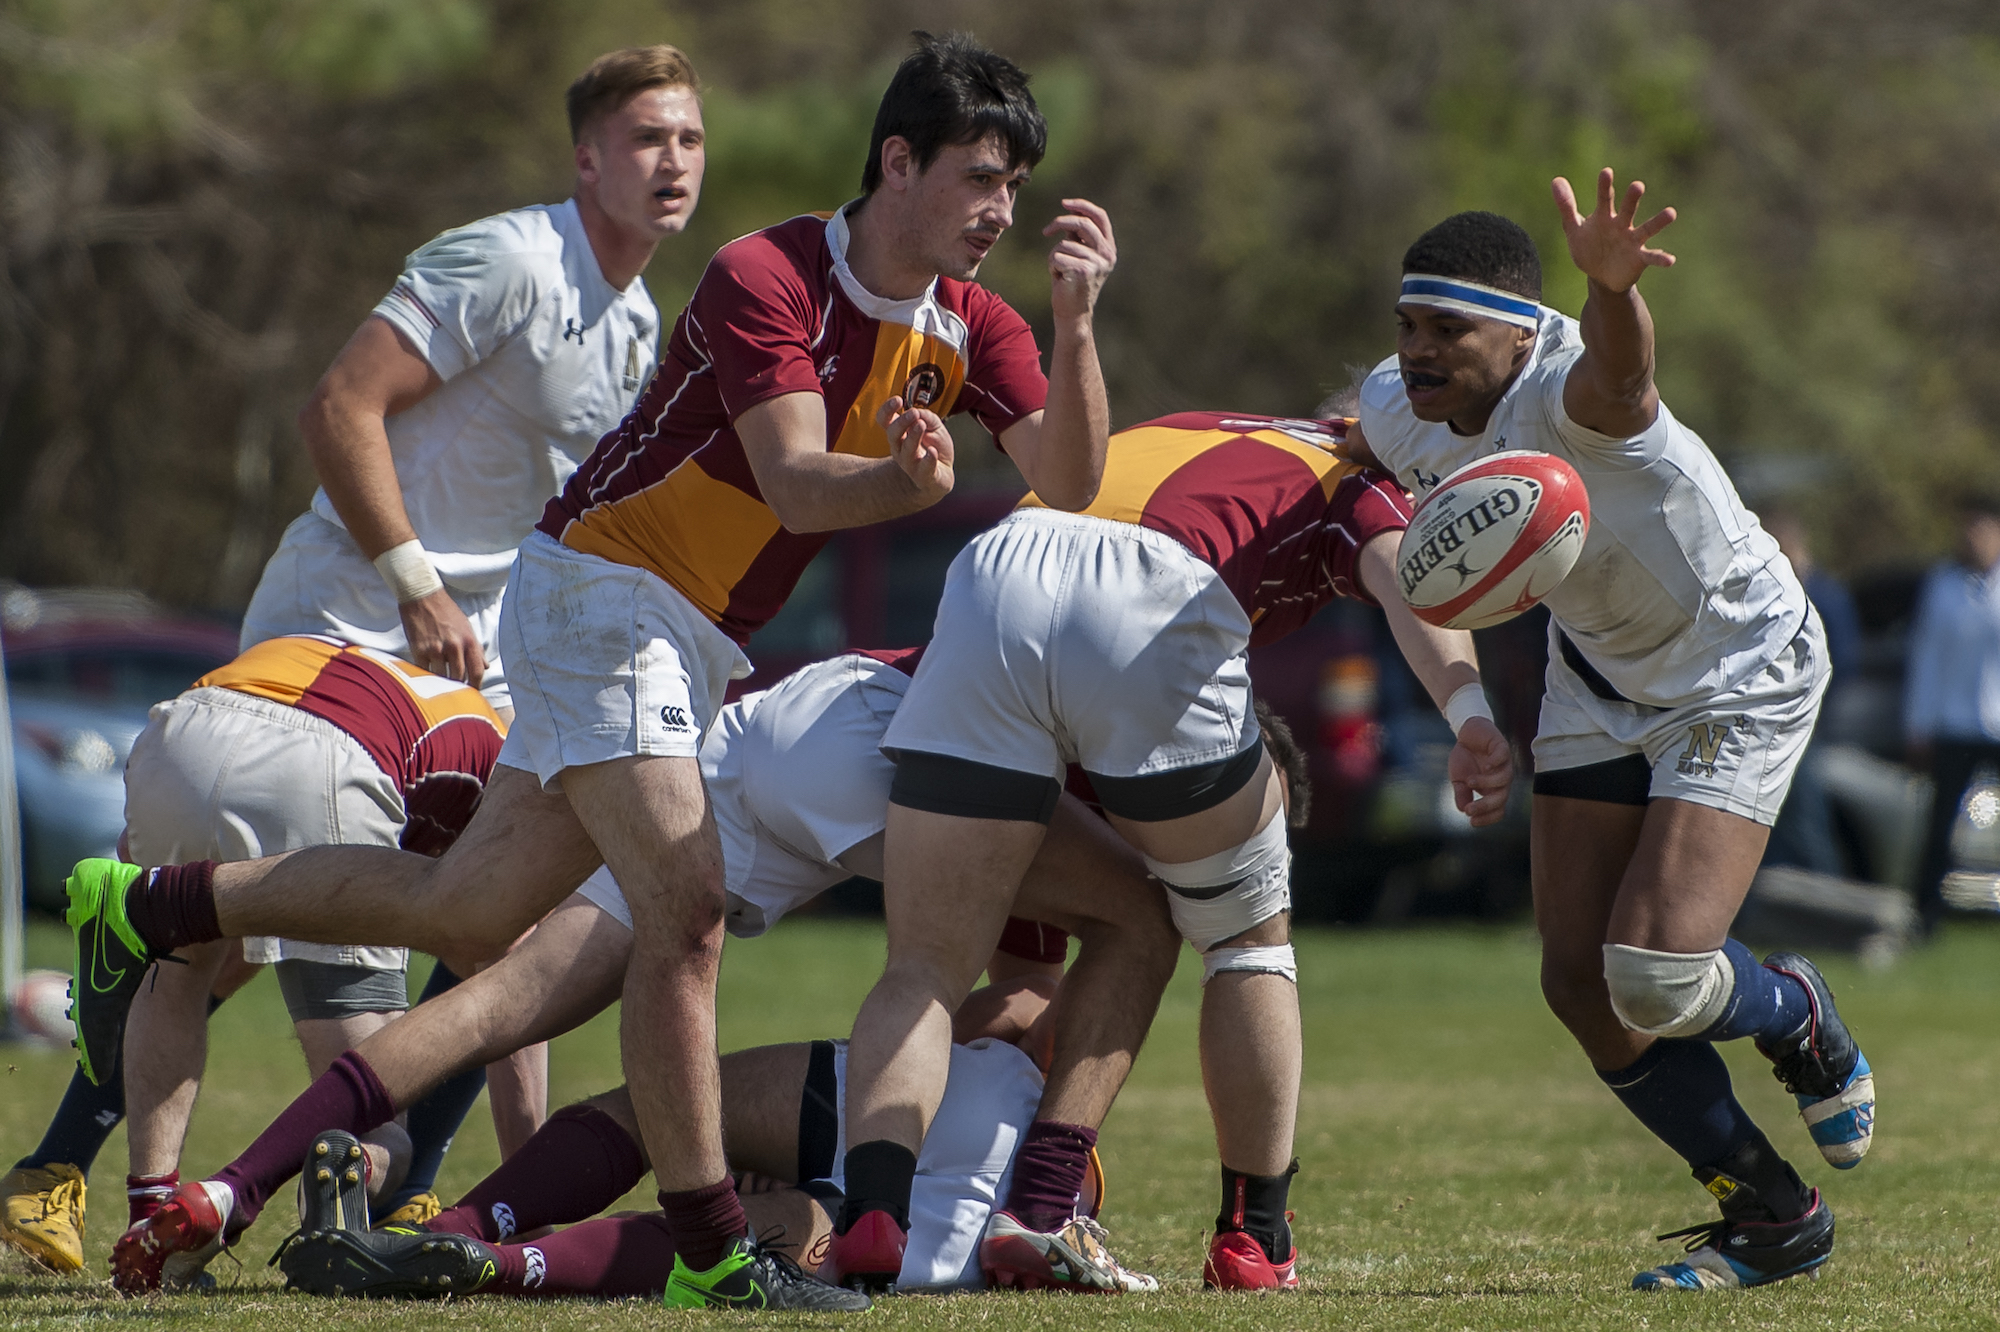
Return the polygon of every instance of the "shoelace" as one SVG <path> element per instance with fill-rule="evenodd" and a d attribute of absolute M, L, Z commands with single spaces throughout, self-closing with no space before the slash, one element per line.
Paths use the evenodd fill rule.
<path fill-rule="evenodd" d="M 66 1211 L 81 1205 L 85 1183 L 80 1179 L 62 1179 L 50 1189 L 43 1204 L 43 1219 L 60 1210 Z"/>
<path fill-rule="evenodd" d="M 1712 1245 L 1719 1248 L 1735 1225 L 1725 1218 L 1662 1234 L 1656 1236 L 1656 1242 L 1686 1238 L 1684 1252 L 1693 1253 L 1703 1247 Z"/>
<path fill-rule="evenodd" d="M 796 1249 L 797 1245 L 783 1242 L 788 1229 L 780 1223 L 751 1239 L 748 1243 L 754 1258 L 767 1258 L 788 1279 L 803 1280 L 807 1277 L 802 1268 L 786 1250 Z"/>

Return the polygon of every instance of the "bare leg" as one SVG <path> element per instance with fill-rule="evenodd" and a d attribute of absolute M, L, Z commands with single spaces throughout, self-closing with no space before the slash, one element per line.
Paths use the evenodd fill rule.
<path fill-rule="evenodd" d="M 489 1105 L 502 1158 L 510 1156 L 536 1132 L 547 1117 L 548 1083 L 548 1048 L 546 1042 L 537 1042 L 487 1066 L 487 1085 Z"/>
<path fill-rule="evenodd" d="M 1603 950 L 1620 882 L 1632 860 L 1648 807 L 1541 795 L 1533 801 L 1531 828 L 1531 867 L 1536 924 L 1542 941 L 1541 985 L 1550 1008 L 1575 1037 L 1594 1066 L 1604 1071 L 1629 1068 L 1654 1039 L 1626 1028 L 1612 1010 L 1604 974 Z"/>
<path fill-rule="evenodd" d="M 241 940 L 227 939 L 183 950 L 188 966 L 158 965 L 155 976 L 135 996 L 128 1021 L 122 1062 L 127 1104 L 130 1171 L 136 1175 L 160 1176 L 176 1170 L 205 1065 L 209 998 L 231 954 L 241 957 Z"/>
<path fill-rule="evenodd" d="M 325 943 L 365 943 L 413 947 L 442 958 L 463 976 L 472 963 L 499 956 L 530 926 L 577 887 L 601 861 L 589 835 L 562 796 L 545 794 L 532 773 L 498 766 L 469 828 L 445 855 L 436 859 L 380 847 L 328 846 L 217 866 L 214 877 L 216 915 L 225 935 L 270 935 Z"/>
<path fill-rule="evenodd" d="M 1200 1026 L 1200 1054 L 1203 1080 L 1215 1126 L 1220 1160 L 1245 1174 L 1268 1176 L 1284 1173 L 1292 1158 L 1302 1066 L 1302 1035 L 1296 984 L 1281 975 L 1227 972 L 1215 976 L 1203 990 Z M 1280 916 L 1219 946 L 1281 945 L 1289 941 L 1288 917 Z"/>
<path fill-rule="evenodd" d="M 304 1019 L 294 1024 L 311 1078 L 319 1078 L 340 1055 L 361 1045 L 368 1037 L 388 1027 L 403 1015 L 396 1012 L 371 1012 L 338 1018 Z M 368 1196 L 372 1200 L 394 1193 L 408 1171 L 411 1155 L 411 1141 L 400 1119 L 362 1135 L 360 1139 L 368 1158 Z"/>

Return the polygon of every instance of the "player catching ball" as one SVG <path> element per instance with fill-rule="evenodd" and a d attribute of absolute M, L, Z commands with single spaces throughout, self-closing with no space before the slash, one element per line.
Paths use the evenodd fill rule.
<path fill-rule="evenodd" d="M 1363 386 L 1360 430 L 1349 439 L 1422 497 L 1458 467 L 1504 448 L 1546 451 L 1571 463 L 1587 485 L 1593 519 L 1579 563 L 1546 601 L 1552 614 L 1547 687 L 1536 744 L 1531 856 L 1544 994 L 1607 1084 L 1640 1121 L 1683 1157 L 1721 1207 L 1722 1219 L 1684 1231 L 1689 1256 L 1635 1276 L 1634 1288 L 1699 1290 L 1758 1285 L 1816 1269 L 1832 1253 L 1833 1212 L 1780 1155 L 1735 1099 L 1716 1041 L 1750 1037 L 1772 1062 L 1829 1163 L 1851 1168 L 1868 1149 L 1874 1106 L 1873 1078 L 1816 968 L 1794 953 L 1757 957 L 1728 936 L 1808 738 L 1829 676 L 1823 627 L 1776 542 L 1744 507 L 1711 451 L 1658 400 L 1652 320 L 1636 285 L 1646 270 L 1675 262 L 1648 243 L 1675 217 L 1671 209 L 1637 223 L 1643 184 L 1631 183 L 1618 201 L 1610 168 L 1598 176 L 1596 209 L 1582 216 L 1567 180 L 1553 185 L 1572 259 L 1590 281 L 1580 321 L 1540 306 L 1540 259 L 1527 233 L 1493 213 L 1459 213 L 1426 232 L 1404 255 L 1397 356 L 1382 362 Z"/>

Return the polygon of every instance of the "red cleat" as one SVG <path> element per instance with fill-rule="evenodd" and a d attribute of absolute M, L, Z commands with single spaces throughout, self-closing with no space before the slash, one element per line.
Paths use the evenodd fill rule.
<path fill-rule="evenodd" d="M 1257 1241 L 1245 1232 L 1225 1231 L 1213 1236 L 1203 1271 L 1203 1288 L 1242 1291 L 1291 1290 L 1299 1287 L 1296 1269 L 1298 1254 L 1295 1246 L 1284 1263 L 1274 1264 Z"/>
<path fill-rule="evenodd" d="M 833 1284 L 871 1293 L 887 1290 L 899 1278 L 908 1236 L 887 1211 L 877 1209 L 863 1213 L 846 1233 L 833 1235 L 822 1277 Z"/>
<path fill-rule="evenodd" d="M 205 1264 L 226 1246 L 225 1232 L 234 1199 L 226 1185 L 196 1181 L 182 1185 L 149 1219 L 130 1228 L 115 1242 L 111 1257 L 114 1287 L 129 1295 L 158 1291 L 164 1285 L 194 1284 Z"/>

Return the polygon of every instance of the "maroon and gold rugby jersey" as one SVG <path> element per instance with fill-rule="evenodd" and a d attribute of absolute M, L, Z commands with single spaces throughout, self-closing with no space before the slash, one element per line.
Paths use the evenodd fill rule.
<path fill-rule="evenodd" d="M 282 703 L 332 723 L 357 741 L 407 798 L 426 778 L 439 773 L 465 773 L 483 783 L 489 779 L 505 734 L 505 725 L 477 689 L 430 673 L 390 655 L 317 636 L 293 635 L 271 639 L 247 649 L 238 658 L 197 680 L 193 687 L 218 687 Z"/>
<path fill-rule="evenodd" d="M 969 410 L 995 437 L 1044 406 L 1047 385 L 1029 326 L 998 297 L 976 285 L 939 278 L 924 296 L 908 301 L 883 300 L 862 289 L 846 265 L 846 220 L 806 215 L 736 240 L 717 252 L 676 325 L 659 370 L 636 406 L 548 504 L 538 530 L 577 550 L 648 570 L 672 585 L 739 645 L 775 614 L 829 534 L 788 532 L 763 500 L 732 424 L 745 410 L 778 395 L 808 391 L 824 397 L 828 450 L 867 457 L 888 457 L 888 440 L 873 418 L 892 395 L 945 415 Z"/>
<path fill-rule="evenodd" d="M 1340 449 L 1349 422 L 1286 419 L 1218 413 L 1182 413 L 1142 424 L 1111 435 L 1102 485 L 1085 514 L 1146 527 L 1172 537 L 1217 571 L 1252 621 L 1251 645 L 1270 643 L 1297 628 L 1336 594 L 1371 601 L 1355 573 L 1355 557 L 1370 538 L 1408 527 L 1410 501 L 1392 476 L 1352 462 Z M 1042 507 L 1031 493 L 1021 506 Z"/>

